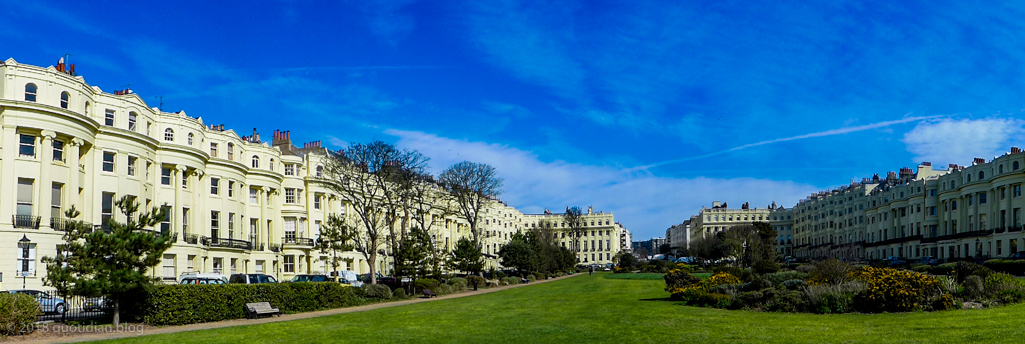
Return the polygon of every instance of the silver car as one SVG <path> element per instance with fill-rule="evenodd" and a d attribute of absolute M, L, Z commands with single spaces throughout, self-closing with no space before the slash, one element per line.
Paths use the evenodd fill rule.
<path fill-rule="evenodd" d="M 14 290 L 9 293 L 24 294 L 34 297 L 40 306 L 41 310 L 44 314 L 61 314 L 67 312 L 67 307 L 65 301 L 62 299 L 41 291 L 35 290 Z"/>

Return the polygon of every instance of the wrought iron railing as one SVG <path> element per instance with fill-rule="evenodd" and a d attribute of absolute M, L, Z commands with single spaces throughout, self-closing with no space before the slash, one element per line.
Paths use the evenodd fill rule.
<path fill-rule="evenodd" d="M 311 247 L 315 246 L 314 239 L 309 238 L 297 237 L 282 237 L 282 243 L 288 245 L 310 246 Z"/>
<path fill-rule="evenodd" d="M 41 216 L 25 215 L 12 215 L 12 220 L 15 228 L 22 228 L 39 229 Z"/>
<path fill-rule="evenodd" d="M 203 237 L 204 245 L 211 247 L 216 247 L 238 249 L 251 250 L 252 246 L 251 242 L 243 240 L 227 238 L 221 238 L 213 237 L 209 238 Z"/>
<path fill-rule="evenodd" d="M 65 218 L 57 217 L 50 217 L 50 227 L 55 230 L 62 231 L 66 231 L 70 230 L 70 220 Z"/>

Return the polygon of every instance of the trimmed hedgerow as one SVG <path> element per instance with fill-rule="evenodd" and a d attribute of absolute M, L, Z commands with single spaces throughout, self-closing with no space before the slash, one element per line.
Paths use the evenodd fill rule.
<path fill-rule="evenodd" d="M 177 325 L 208 322 L 242 318 L 246 316 L 244 304 L 254 302 L 269 302 L 271 306 L 287 313 L 303 312 L 360 305 L 364 303 L 363 290 L 334 282 L 265 284 L 189 285 L 175 285 L 157 286 L 149 294 L 141 294 L 132 302 L 139 311 L 139 320 L 151 325 Z"/>
<path fill-rule="evenodd" d="M 1002 260 L 997 259 L 984 262 L 983 266 L 984 266 L 994 271 L 1020 276 L 1025 275 L 1025 260 Z"/>
<path fill-rule="evenodd" d="M 0 293 L 0 335 L 13 335 L 25 330 L 32 329 L 30 325 L 34 323 L 40 312 L 40 307 L 36 300 L 31 296 L 24 294 L 18 294 Z"/>

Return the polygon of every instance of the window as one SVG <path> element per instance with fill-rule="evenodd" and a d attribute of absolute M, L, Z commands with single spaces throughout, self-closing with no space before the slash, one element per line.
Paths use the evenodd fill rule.
<path fill-rule="evenodd" d="M 1016 198 L 1021 196 L 1021 184 L 1017 184 L 1012 186 L 1012 197 Z"/>
<path fill-rule="evenodd" d="M 62 218 L 62 212 L 63 184 L 59 183 L 52 183 L 51 192 L 51 218 L 57 219 Z"/>
<path fill-rule="evenodd" d="M 60 104 L 61 108 L 66 109 L 68 109 L 69 105 L 70 94 L 65 91 L 61 93 Z"/>
<path fill-rule="evenodd" d="M 294 273 L 295 271 L 295 256 L 293 255 L 285 255 L 284 257 L 283 255 L 284 267 L 284 272 L 287 273 Z"/>
<path fill-rule="evenodd" d="M 171 185 L 171 169 L 169 168 L 162 168 L 161 173 L 161 184 L 164 185 Z"/>
<path fill-rule="evenodd" d="M 210 191 L 212 195 L 218 195 L 219 193 L 219 179 L 217 178 L 211 178 L 211 191 Z"/>
<path fill-rule="evenodd" d="M 284 223 L 284 233 L 286 239 L 294 239 L 296 236 L 296 218 L 285 218 Z"/>
<path fill-rule="evenodd" d="M 316 177 L 321 178 L 319 177 L 323 177 L 323 167 L 321 166 L 317 166 L 316 169 Z"/>
<path fill-rule="evenodd" d="M 267 167 L 269 171 L 270 170 L 273 171 L 275 166 L 273 157 L 270 160 L 269 158 L 269 163 Z"/>
<path fill-rule="evenodd" d="M 129 124 L 128 129 L 132 131 L 136 131 L 137 129 L 137 114 L 134 112 L 130 112 L 129 115 Z"/>
<path fill-rule="evenodd" d="M 102 171 L 107 172 L 114 172 L 114 162 L 116 154 L 112 152 L 103 152 Z"/>
<path fill-rule="evenodd" d="M 187 137 L 187 141 L 188 145 L 192 146 L 194 141 L 194 137 L 193 133 L 188 133 Z"/>
<path fill-rule="evenodd" d="M 258 193 L 257 189 L 251 188 L 250 191 L 250 196 L 249 198 L 251 203 L 255 204 L 258 203 Z"/>
<path fill-rule="evenodd" d="M 173 141 L 174 139 L 174 131 L 170 128 L 166 128 L 164 134 L 165 132 L 164 139 L 166 141 Z"/>
<path fill-rule="evenodd" d="M 217 157 L 218 145 L 217 143 L 211 143 L 210 146 L 210 156 L 213 157 Z"/>
<path fill-rule="evenodd" d="M 20 135 L 19 152 L 20 156 L 35 156 L 35 136 L 31 135 L 22 134 Z"/>
<path fill-rule="evenodd" d="M 1019 168 L 1019 162 L 1015 161 L 1012 165 L 1012 170 L 1017 171 Z"/>
<path fill-rule="evenodd" d="M 16 215 L 23 216 L 29 216 L 33 214 L 32 208 L 33 206 L 33 188 L 34 180 L 30 179 L 18 178 L 17 203 Z"/>
<path fill-rule="evenodd" d="M 321 209 L 321 195 L 317 194 L 314 198 L 314 209 Z"/>
<path fill-rule="evenodd" d="M 956 200 L 952 200 L 951 203 L 951 210 L 956 210 L 957 208 L 957 204 Z"/>
<path fill-rule="evenodd" d="M 998 173 L 1003 173 L 1004 171 L 1003 165 L 1001 165 L 1003 164 L 999 165 L 998 169 Z"/>
<path fill-rule="evenodd" d="M 62 141 L 57 140 L 53 140 L 53 160 L 55 161 L 59 161 L 64 162 L 64 158 L 63 154 L 64 148 L 64 142 Z"/>
<path fill-rule="evenodd" d="M 25 101 L 36 102 L 37 85 L 30 83 L 25 85 Z"/>
<path fill-rule="evenodd" d="M 211 211 L 211 237 L 216 238 L 220 235 L 218 235 L 219 227 L 219 211 Z"/>
<path fill-rule="evenodd" d="M 136 171 L 137 157 L 128 156 L 128 166 L 127 171 L 129 176 L 134 176 L 136 175 Z"/>
<path fill-rule="evenodd" d="M 978 175 L 980 177 L 978 178 L 980 181 L 984 179 L 985 177 L 984 171 L 980 171 Z"/>
<path fill-rule="evenodd" d="M 18 242 L 19 252 L 17 262 L 17 274 L 20 275 L 24 272 L 33 275 L 36 273 L 35 267 L 36 249 L 36 244 L 32 243 L 26 244 L 19 243 Z"/>
<path fill-rule="evenodd" d="M 231 198 L 233 197 L 234 183 L 234 181 L 229 181 L 228 188 L 228 197 Z"/>
<path fill-rule="evenodd" d="M 90 104 L 87 100 L 85 103 L 84 110 L 84 114 L 87 118 L 89 116 L 90 112 Z"/>
<path fill-rule="evenodd" d="M 979 193 L 979 203 L 982 204 L 986 204 L 987 202 L 987 194 L 985 193 Z"/>
<path fill-rule="evenodd" d="M 175 263 L 175 255 L 171 254 L 163 254 L 163 278 L 166 279 L 171 280 L 177 277 Z"/>
<path fill-rule="evenodd" d="M 115 110 L 110 109 L 106 109 L 105 114 L 104 124 L 107 126 L 114 126 L 115 112 Z"/>
<path fill-rule="evenodd" d="M 229 143 L 227 147 L 227 159 L 229 160 L 233 160 L 233 151 L 234 145 L 231 143 Z"/>
<path fill-rule="evenodd" d="M 101 225 L 104 229 L 109 228 L 109 223 L 113 215 L 113 206 L 115 193 L 103 192 L 101 199 Z"/>
<path fill-rule="evenodd" d="M 234 232 L 235 214 L 233 213 L 229 213 L 228 221 L 229 239 L 233 239 L 234 237 Z"/>
<path fill-rule="evenodd" d="M 252 168 L 259 168 L 259 157 L 255 155 L 252 158 Z"/>
<path fill-rule="evenodd" d="M 294 164 L 287 164 L 287 162 L 284 166 L 284 174 L 287 176 L 293 176 L 295 175 L 294 168 L 295 170 Z"/>
<path fill-rule="evenodd" d="M 181 185 L 182 189 L 187 189 L 188 183 L 188 173 L 185 172 L 187 171 L 182 171 L 181 174 L 182 180 Z"/>
<path fill-rule="evenodd" d="M 293 188 L 285 188 L 285 203 L 288 204 L 294 204 L 295 202 L 296 190 Z"/>
<path fill-rule="evenodd" d="M 151 135 L 152 123 L 147 123 L 146 128 L 146 134 L 147 136 Z"/>

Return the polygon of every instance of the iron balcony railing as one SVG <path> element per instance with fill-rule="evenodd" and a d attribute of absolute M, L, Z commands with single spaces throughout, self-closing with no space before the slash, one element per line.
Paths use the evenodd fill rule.
<path fill-rule="evenodd" d="M 12 221 L 15 228 L 22 228 L 39 229 L 41 216 L 25 215 L 12 215 Z"/>
<path fill-rule="evenodd" d="M 186 234 L 184 238 L 184 241 L 188 244 L 199 244 L 200 238 L 200 236 L 196 234 Z"/>
<path fill-rule="evenodd" d="M 208 238 L 204 237 L 200 239 L 203 241 L 205 246 L 226 248 L 237 249 L 252 250 L 252 243 L 249 241 L 227 238 L 220 238 L 214 237 Z"/>
<path fill-rule="evenodd" d="M 50 227 L 55 230 L 62 231 L 68 231 L 70 226 L 70 220 L 60 217 L 50 217 Z"/>
<path fill-rule="evenodd" d="M 282 237 L 282 244 L 288 245 L 292 245 L 307 246 L 311 247 L 315 246 L 314 240 L 310 238 L 296 237 Z"/>

